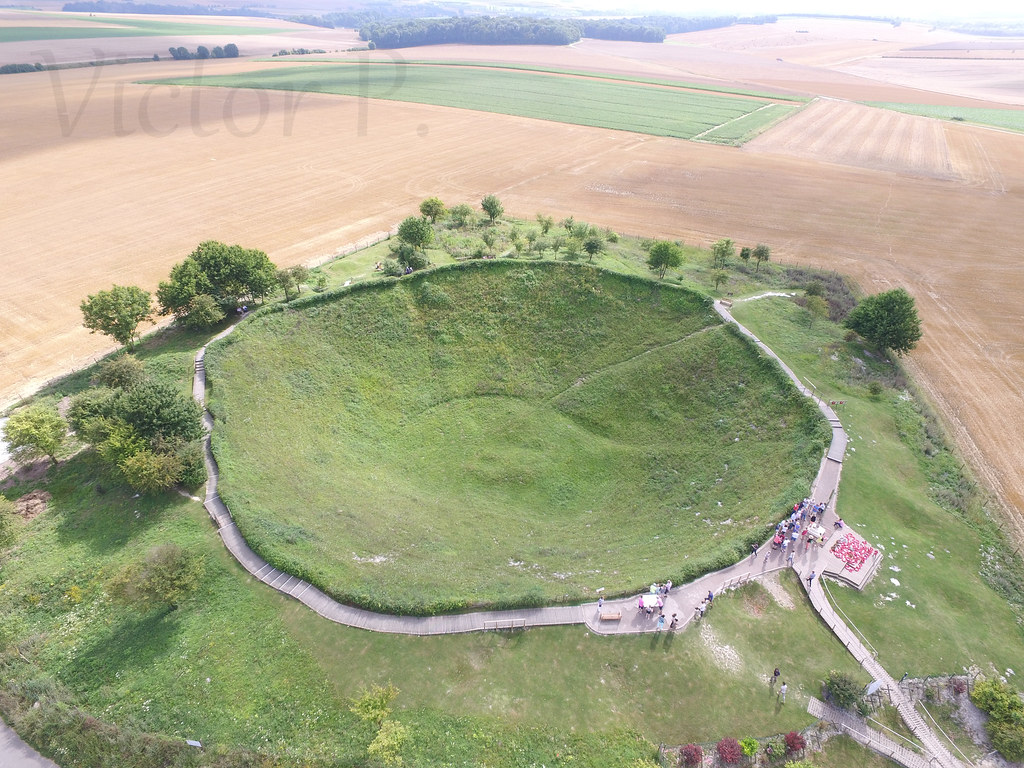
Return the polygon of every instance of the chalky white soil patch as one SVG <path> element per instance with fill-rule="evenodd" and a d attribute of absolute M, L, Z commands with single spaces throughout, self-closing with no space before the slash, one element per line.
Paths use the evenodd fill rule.
<path fill-rule="evenodd" d="M 778 572 L 774 572 L 759 580 L 759 582 L 773 598 L 780 607 L 790 610 L 795 609 L 795 604 L 791 596 L 784 588 L 779 581 Z"/>
<path fill-rule="evenodd" d="M 740 671 L 742 667 L 742 660 L 738 652 L 731 646 L 720 643 L 707 621 L 701 622 L 700 637 L 702 641 L 711 654 L 718 668 L 734 672 Z"/>

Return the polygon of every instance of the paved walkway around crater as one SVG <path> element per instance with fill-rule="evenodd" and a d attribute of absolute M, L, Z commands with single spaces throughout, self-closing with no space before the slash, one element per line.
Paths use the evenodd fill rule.
<path fill-rule="evenodd" d="M 204 505 L 218 527 L 223 543 L 248 572 L 273 588 L 300 601 L 320 615 L 339 624 L 380 632 L 414 635 L 431 635 L 529 627 L 583 624 L 597 634 L 631 634 L 657 631 L 655 620 L 639 610 L 636 597 L 606 600 L 600 613 L 596 603 L 422 617 L 385 615 L 341 604 L 311 584 L 274 568 L 249 548 L 218 492 L 218 469 L 210 447 L 213 418 L 204 409 L 204 448 L 208 479 Z M 835 612 L 823 593 L 820 577 L 808 581 L 808 575 L 829 576 L 863 589 L 882 559 L 877 551 L 858 571 L 852 571 L 830 551 L 833 542 L 848 533 L 864 541 L 851 529 L 834 530 L 836 496 L 848 438 L 834 409 L 800 381 L 794 372 L 766 345 L 731 316 L 731 302 L 715 301 L 714 308 L 725 321 L 732 323 L 778 364 L 804 395 L 815 400 L 832 428 L 832 438 L 809 494 L 814 501 L 828 501 L 828 510 L 820 524 L 827 530 L 823 546 L 797 544 L 792 567 L 798 572 L 813 606 L 860 664 L 886 687 L 904 721 L 925 747 L 929 764 L 949 768 L 962 768 L 962 764 L 950 754 L 901 692 L 898 686 Z M 695 609 L 710 590 L 720 600 L 746 582 L 788 567 L 786 553 L 772 550 L 768 541 L 756 553 L 729 567 L 704 576 L 688 584 L 675 586 L 663 601 L 666 618 L 677 613 L 679 630 L 695 620 Z M 205 404 L 205 344 L 195 356 L 194 397 L 201 405 Z M 601 620 L 600 614 L 619 613 L 619 620 Z M 234 331 L 234 324 L 210 341 L 216 341 Z M 903 763 L 910 768 L 917 768 L 917 763 Z"/>

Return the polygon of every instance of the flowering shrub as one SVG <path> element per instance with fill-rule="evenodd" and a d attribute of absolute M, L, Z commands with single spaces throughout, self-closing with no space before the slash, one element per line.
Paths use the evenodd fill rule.
<path fill-rule="evenodd" d="M 786 751 L 791 754 L 798 752 L 804 749 L 806 745 L 804 737 L 798 732 L 793 731 L 785 734 Z"/>
<path fill-rule="evenodd" d="M 742 752 L 740 745 L 736 739 L 727 737 L 719 741 L 716 748 L 723 763 L 728 764 L 734 764 L 739 762 Z"/>
<path fill-rule="evenodd" d="M 702 749 L 698 744 L 687 744 L 680 748 L 680 761 L 683 766 L 696 766 L 701 764 L 703 760 L 703 753 Z"/>

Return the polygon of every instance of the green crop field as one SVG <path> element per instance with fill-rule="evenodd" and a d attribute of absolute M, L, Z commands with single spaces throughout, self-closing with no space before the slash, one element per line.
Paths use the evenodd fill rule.
<path fill-rule="evenodd" d="M 822 454 L 826 433 L 817 411 L 693 292 L 572 265 L 479 261 L 352 293 L 304 310 L 260 316 L 208 352 L 216 451 L 221 467 L 221 491 L 249 543 L 273 564 L 307 577 L 341 600 L 396 613 L 583 600 L 602 587 L 606 595 L 628 593 L 656 580 L 683 581 L 741 558 L 751 540 L 762 538 L 792 501 L 805 495 Z"/>
<path fill-rule="evenodd" d="M 257 88 L 328 93 L 429 104 L 491 112 L 663 136 L 689 139 L 762 108 L 767 101 L 638 84 L 531 72 L 448 66 L 425 67 L 388 64 L 360 66 L 350 64 L 279 68 L 228 76 L 208 76 L 160 80 L 164 84 Z"/>
<path fill-rule="evenodd" d="M 675 80 L 648 78 L 632 75 L 615 74 L 595 71 L 502 62 L 479 62 L 452 60 L 413 60 L 394 62 L 368 60 L 359 62 L 359 65 L 379 65 L 432 66 L 480 68 L 570 75 L 600 80 L 621 81 L 716 93 L 746 96 L 754 98 L 779 100 L 796 103 L 805 103 L 811 101 L 807 97 L 759 91 Z M 345 59 L 320 56 L 312 61 L 354 64 L 351 58 Z M 272 57 L 258 60 L 268 62 L 275 62 L 280 59 Z"/>
<path fill-rule="evenodd" d="M 870 106 L 945 120 L 972 123 L 1016 131 L 1024 131 L 1024 109 L 1008 107 L 1004 109 L 980 108 L 881 102 L 864 102 Z"/>
<path fill-rule="evenodd" d="M 198 22 L 193 23 L 150 20 L 117 19 L 106 22 L 118 26 L 105 28 L 97 27 L 0 27 L 0 43 L 43 40 L 79 39 L 148 36 L 215 35 L 262 35 L 282 31 L 263 27 L 223 25 Z M 83 16 L 82 20 L 96 21 Z"/>
<path fill-rule="evenodd" d="M 794 105 L 773 103 L 766 105 L 759 109 L 734 119 L 699 136 L 700 141 L 732 145 L 741 145 L 763 132 L 768 128 L 787 118 L 800 107 Z"/>

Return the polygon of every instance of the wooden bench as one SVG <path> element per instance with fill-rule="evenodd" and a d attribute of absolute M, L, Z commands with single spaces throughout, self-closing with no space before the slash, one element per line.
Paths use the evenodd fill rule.
<path fill-rule="evenodd" d="M 616 621 L 621 620 L 622 615 L 620 611 L 602 611 L 600 615 L 600 621 Z"/>

